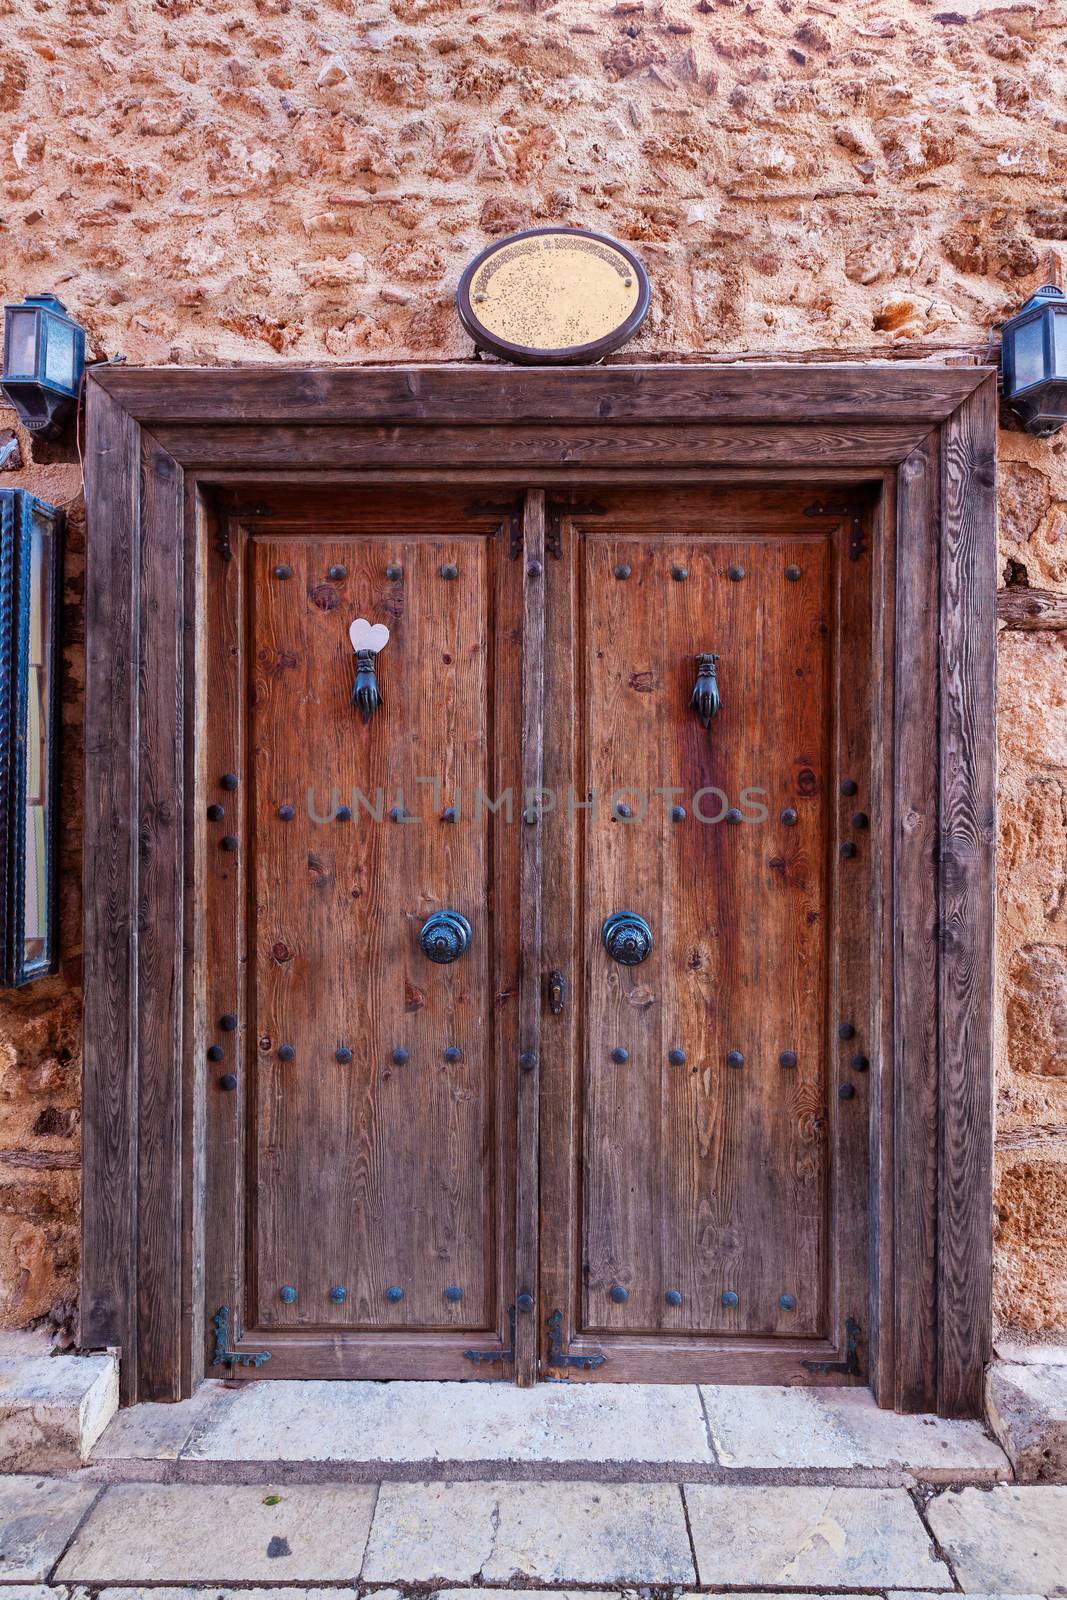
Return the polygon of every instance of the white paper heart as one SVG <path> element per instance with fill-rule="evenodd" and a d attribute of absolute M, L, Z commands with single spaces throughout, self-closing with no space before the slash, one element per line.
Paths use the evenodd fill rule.
<path fill-rule="evenodd" d="M 390 631 L 383 623 L 371 624 L 366 618 L 358 618 L 351 623 L 349 631 L 350 638 L 354 651 L 369 650 L 379 653 L 389 641 Z"/>

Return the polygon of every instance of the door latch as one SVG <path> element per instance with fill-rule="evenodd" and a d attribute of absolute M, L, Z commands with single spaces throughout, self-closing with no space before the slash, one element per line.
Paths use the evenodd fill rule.
<path fill-rule="evenodd" d="M 549 976 L 549 1006 L 553 1015 L 561 1015 L 566 1002 L 567 990 L 566 980 L 560 969 L 553 969 Z"/>

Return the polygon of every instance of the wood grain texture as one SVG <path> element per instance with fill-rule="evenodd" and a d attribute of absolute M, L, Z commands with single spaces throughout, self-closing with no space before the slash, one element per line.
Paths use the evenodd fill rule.
<path fill-rule="evenodd" d="M 826 1339 L 829 1262 L 826 1228 L 829 1121 L 826 1030 L 831 936 L 827 882 L 833 783 L 829 662 L 834 631 L 827 522 L 804 517 L 804 502 L 735 494 L 712 502 L 700 493 L 604 497 L 603 516 L 576 520 L 582 588 L 574 648 L 581 652 L 581 795 L 598 802 L 582 819 L 583 986 L 574 995 L 583 1020 L 581 1327 L 608 1349 L 627 1333 L 649 1335 L 647 1371 L 631 1352 L 628 1377 L 665 1371 L 660 1344 L 675 1348 L 674 1335 L 748 1337 Z M 602 918 L 622 908 L 640 912 L 654 928 L 653 955 L 634 969 L 612 965 L 599 940 Z M 724 708 L 706 731 L 689 707 L 698 650 L 716 650 Z M 866 1194 L 848 1224 L 865 1238 Z M 613 796 L 630 803 L 633 816 L 613 819 Z M 854 1122 L 866 1139 L 866 1107 L 860 1102 Z M 740 804 L 745 822 L 724 821 L 728 807 Z M 742 1050 L 743 1068 L 726 1064 L 730 1049 Z M 684 803 L 685 819 L 672 820 L 672 805 Z"/>
<path fill-rule="evenodd" d="M 893 870 L 894 1135 L 895 1343 L 897 1355 L 894 1403 L 902 1411 L 932 1410 L 937 1401 L 938 1020 L 938 776 L 935 744 L 939 712 L 938 654 L 939 576 L 939 455 L 937 435 L 933 435 L 900 469 L 897 492 L 897 550 L 895 706 L 895 766 Z"/>
<path fill-rule="evenodd" d="M 864 524 L 870 538 L 871 558 L 870 592 L 871 622 L 870 657 L 875 678 L 870 698 L 871 738 L 872 833 L 876 842 L 872 860 L 871 895 L 877 931 L 871 973 L 871 1037 L 876 1056 L 872 1079 L 870 1160 L 871 1182 L 871 1229 L 869 1261 L 869 1323 L 866 1342 L 869 1379 L 879 1405 L 891 1407 L 895 1404 L 896 1364 L 894 1302 L 895 1227 L 894 1106 L 894 967 L 895 951 L 893 886 L 895 825 L 894 683 L 897 498 L 897 475 L 887 472 L 865 515 Z"/>
<path fill-rule="evenodd" d="M 992 1355 L 992 1261 L 993 977 L 996 745 L 992 734 L 996 713 L 996 586 L 995 491 L 996 382 L 990 377 L 955 411 L 942 430 L 942 526 L 940 586 L 940 960 L 939 1221 L 938 1236 L 939 1314 L 937 1409 L 944 1416 L 969 1416 L 981 1412 L 984 1367 Z"/>
<path fill-rule="evenodd" d="M 530 477 L 567 465 L 594 468 L 618 463 L 621 446 L 630 467 L 699 463 L 742 466 L 752 459 L 752 428 L 744 424 L 688 422 L 655 425 L 644 423 L 619 428 L 606 421 L 600 423 L 487 425 L 483 427 L 418 425 L 356 428 L 334 424 L 318 426 L 248 426 L 233 424 L 222 429 L 162 423 L 154 429 L 161 445 L 187 468 L 204 471 L 240 460 L 246 468 L 310 470 L 387 467 L 407 458 L 425 468 L 482 470 L 511 464 Z M 927 424 L 834 420 L 811 424 L 764 423 L 758 430 L 762 454 L 784 472 L 792 463 L 847 466 L 855 470 L 903 460 L 923 437 Z"/>
<path fill-rule="evenodd" d="M 183 541 L 174 535 L 182 520 L 183 483 L 181 469 L 146 435 L 143 451 L 139 557 L 141 596 L 139 612 L 139 783 L 137 799 L 139 933 L 138 938 L 138 1304 L 139 1392 L 145 1399 L 177 1399 L 181 1390 L 181 1146 L 183 1031 L 184 840 L 183 829 L 184 766 Z"/>
<path fill-rule="evenodd" d="M 488 600 L 492 552 L 486 538 L 404 526 L 399 519 L 390 534 L 301 540 L 257 535 L 253 542 L 251 785 L 256 1057 L 253 1258 L 250 1264 L 250 1327 L 484 1329 L 496 1320 L 491 1264 L 496 1163 L 490 1134 L 493 1110 L 491 822 L 476 796 L 490 793 L 487 678 L 497 661 Z M 358 615 L 391 628 L 377 664 L 383 706 L 366 725 L 350 701 L 355 666 L 347 626 Z M 419 931 L 428 915 L 449 907 L 473 926 L 471 949 L 452 964 L 435 964 L 419 949 Z M 337 820 L 335 799 L 352 807 L 352 820 Z M 279 1299 L 283 1283 L 298 1290 L 293 1305 Z M 450 803 L 461 810 L 454 823 L 441 818 Z"/>
<path fill-rule="evenodd" d="M 1067 629 L 1067 594 L 1021 587 L 1000 589 L 996 594 L 996 613 L 998 621 L 1008 629 L 1028 631 Z"/>
<path fill-rule="evenodd" d="M 207 1376 L 220 1376 L 218 1368 L 211 1372 L 215 1341 L 212 1317 L 223 1304 L 239 1312 L 239 1325 L 247 1320 L 243 1290 L 245 1214 L 239 1199 L 243 1192 L 249 1088 L 255 1043 L 248 1010 L 248 848 L 230 854 L 219 847 L 226 834 L 248 841 L 248 771 L 246 755 L 247 678 L 246 597 L 247 537 L 238 516 L 224 509 L 204 520 L 198 556 L 203 575 L 205 621 L 200 667 L 198 777 L 192 826 L 200 899 L 204 964 L 197 975 L 194 1049 L 204 1103 L 204 1242 L 202 1359 Z M 239 786 L 233 792 L 222 785 L 224 774 L 235 773 Z M 235 1090 L 224 1089 L 222 1079 L 230 1073 L 238 1079 Z M 224 1052 L 218 1062 L 207 1060 L 208 1048 Z M 237 1018 L 234 1030 L 221 1026 L 222 1017 Z"/>
<path fill-rule="evenodd" d="M 86 732 L 84 880 L 84 1022 L 83 1151 L 87 1196 L 83 1217 L 79 1343 L 87 1349 L 119 1346 L 124 1354 L 120 1370 L 123 1400 L 132 1402 L 138 1395 L 138 1343 L 136 1331 L 137 1136 L 137 832 L 132 823 L 136 802 L 138 732 L 140 431 L 132 417 L 91 380 L 88 387 L 86 459 L 87 545 L 86 596 Z"/>
<path fill-rule="evenodd" d="M 515 1378 L 521 1387 L 537 1382 L 540 1320 L 537 1313 L 539 1232 L 539 1121 L 541 1022 L 544 987 L 542 908 L 544 811 L 545 589 L 549 580 L 545 549 L 545 491 L 532 489 L 524 498 L 522 532 L 523 595 L 522 668 L 522 831 L 520 847 L 519 928 L 519 1046 L 515 1159 L 516 1185 L 516 1306 L 520 1295 L 534 1295 L 535 1310 L 517 1312 L 515 1335 Z"/>
<path fill-rule="evenodd" d="M 833 1138 L 831 1231 L 834 1243 L 829 1294 L 839 1360 L 845 1358 L 849 1317 L 863 1330 L 858 1363 L 865 1379 L 869 1370 L 872 1288 L 871 1248 L 876 1232 L 877 1195 L 870 1184 L 882 1061 L 875 998 L 875 969 L 880 948 L 878 884 L 883 842 L 872 768 L 882 728 L 878 712 L 879 675 L 874 668 L 879 629 L 872 602 L 872 572 L 879 555 L 872 546 L 873 523 L 861 495 L 855 494 L 833 535 L 830 604 L 833 616 L 832 766 L 827 795 L 833 818 L 828 856 L 831 976 L 826 1037 L 832 1063 L 827 1086 Z"/>
<path fill-rule="evenodd" d="M 683 423 L 701 417 L 753 423 L 866 419 L 938 422 L 951 413 L 981 381 L 987 369 L 900 362 L 811 365 L 772 362 L 727 370 L 681 364 L 599 366 L 594 370 L 518 369 L 486 364 L 440 367 L 287 368 L 276 364 L 237 368 L 177 369 L 106 368 L 97 381 L 146 423 L 199 423 L 215 429 L 220 419 L 251 424 L 409 423 L 428 422 L 481 425 L 532 420 Z"/>
<path fill-rule="evenodd" d="M 542 1023 L 541 1196 L 542 1234 L 540 1243 L 542 1303 L 540 1321 L 545 1336 L 547 1317 L 560 1310 L 562 1345 L 569 1346 L 580 1323 L 579 1305 L 582 1299 L 578 1210 L 580 1143 L 580 1093 L 583 1009 L 575 1000 L 580 987 L 583 910 L 579 870 L 586 813 L 577 810 L 573 826 L 568 825 L 567 799 L 576 786 L 581 758 L 579 706 L 584 702 L 584 682 L 574 641 L 582 636 L 579 603 L 579 562 L 575 554 L 576 529 L 572 516 L 560 515 L 560 559 L 550 563 L 546 596 L 546 660 L 552 664 L 545 681 L 545 726 L 551 731 L 545 747 L 545 783 L 557 795 L 557 807 L 547 820 L 543 850 L 543 971 L 561 973 L 566 989 L 561 1011 L 545 1013 Z M 564 1377 L 566 1370 L 550 1369 L 547 1335 L 543 1340 L 542 1371 Z"/>

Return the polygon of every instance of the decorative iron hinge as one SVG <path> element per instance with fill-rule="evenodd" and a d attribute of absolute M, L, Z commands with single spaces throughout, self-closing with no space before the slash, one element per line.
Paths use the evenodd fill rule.
<path fill-rule="evenodd" d="M 239 1352 L 230 1348 L 230 1308 L 224 1305 L 218 1310 L 213 1319 L 216 1337 L 213 1365 L 236 1366 L 247 1366 L 258 1368 L 271 1359 L 271 1352 Z"/>
<path fill-rule="evenodd" d="M 464 1357 L 476 1364 L 484 1364 L 513 1361 L 515 1356 L 515 1327 L 516 1313 L 514 1304 L 508 1308 L 508 1318 L 510 1334 L 510 1345 L 508 1349 L 482 1351 L 469 1349 L 464 1352 Z"/>
<path fill-rule="evenodd" d="M 860 1325 L 850 1314 L 845 1317 L 846 1347 L 846 1357 L 844 1361 L 830 1362 L 821 1362 L 805 1360 L 801 1363 L 804 1368 L 814 1373 L 823 1374 L 842 1374 L 850 1376 L 858 1376 L 860 1372 L 858 1353 L 861 1331 Z"/>
<path fill-rule="evenodd" d="M 863 518 L 860 508 L 845 501 L 829 500 L 817 500 L 804 508 L 804 514 L 809 517 L 836 516 L 849 519 L 850 524 L 848 556 L 851 561 L 858 561 L 865 552 L 865 546 L 863 536 Z"/>
<path fill-rule="evenodd" d="M 556 559 L 562 559 L 562 521 L 565 516 L 598 516 L 607 514 L 605 507 L 594 501 L 583 502 L 571 499 L 556 499 L 546 498 L 545 511 L 545 547 L 547 553 Z"/>
<path fill-rule="evenodd" d="M 508 559 L 517 559 L 522 550 L 523 516 L 523 501 L 521 497 L 515 500 L 502 502 L 474 501 L 465 506 L 465 514 L 470 517 L 498 517 L 506 520 L 508 524 Z"/>
<path fill-rule="evenodd" d="M 231 561 L 232 555 L 230 525 L 230 517 L 224 513 L 220 518 L 214 543 L 217 553 L 226 561 Z"/>
<path fill-rule="evenodd" d="M 602 1351 L 587 1355 L 575 1354 L 565 1348 L 562 1336 L 562 1312 L 556 1309 L 547 1320 L 548 1340 L 549 1344 L 547 1365 L 551 1367 L 572 1367 L 584 1370 L 595 1370 L 605 1364 L 608 1358 Z"/>

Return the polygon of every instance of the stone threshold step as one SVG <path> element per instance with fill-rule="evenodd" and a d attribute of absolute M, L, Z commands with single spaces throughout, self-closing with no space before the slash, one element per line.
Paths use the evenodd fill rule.
<path fill-rule="evenodd" d="M 424 1478 L 602 1478 L 614 1481 L 772 1481 L 869 1483 L 873 1486 L 916 1483 L 993 1483 L 1011 1475 L 1007 1457 L 978 1423 L 880 1411 L 867 1389 L 557 1383 L 523 1391 L 510 1384 L 470 1383 L 267 1381 L 247 1384 L 206 1383 L 187 1403 L 136 1406 L 117 1415 L 92 1452 L 90 1471 L 110 1481 L 158 1476 L 180 1481 L 216 1481 L 216 1476 L 256 1483 L 296 1469 L 350 1482 Z"/>

